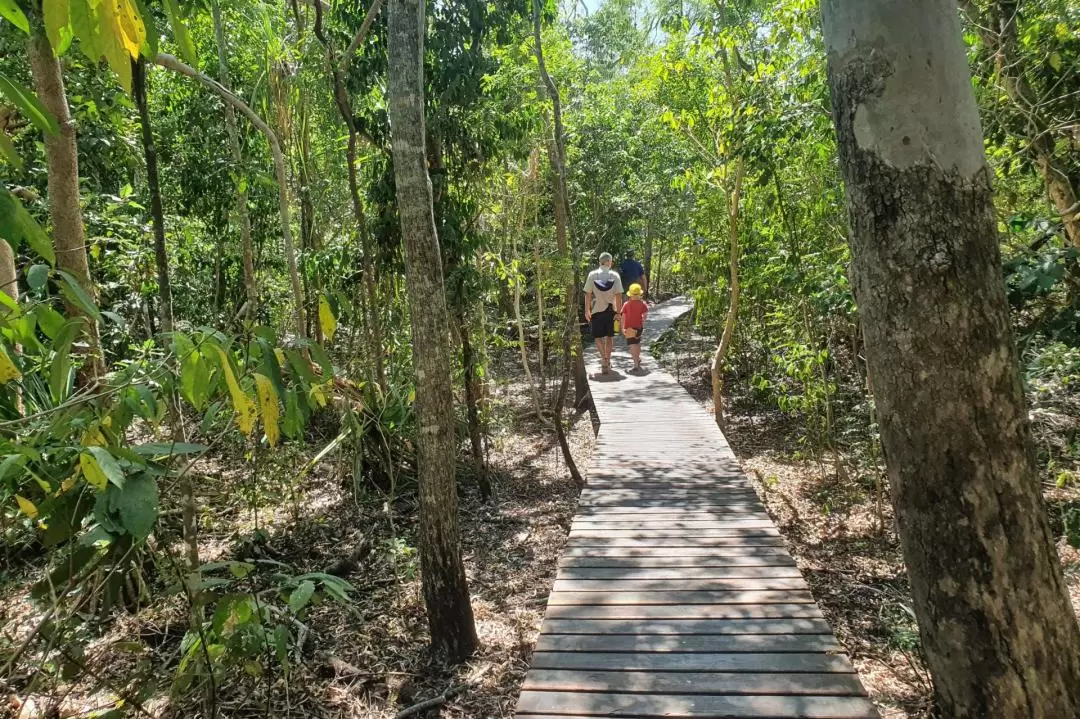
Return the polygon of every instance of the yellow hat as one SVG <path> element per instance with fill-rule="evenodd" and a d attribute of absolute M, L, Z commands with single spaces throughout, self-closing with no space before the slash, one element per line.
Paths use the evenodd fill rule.
<path fill-rule="evenodd" d="M 642 296 L 643 292 L 642 288 L 640 284 L 634 283 L 629 288 L 628 292 L 629 296 L 634 297 Z"/>

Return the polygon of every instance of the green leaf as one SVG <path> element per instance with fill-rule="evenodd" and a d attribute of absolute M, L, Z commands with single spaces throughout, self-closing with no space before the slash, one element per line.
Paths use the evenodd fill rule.
<path fill-rule="evenodd" d="M 0 93 L 19 109 L 35 127 L 51 135 L 59 135 L 60 130 L 56 119 L 41 103 L 33 92 L 0 73 Z M 11 0 L 0 0 L 1 5 Z"/>
<path fill-rule="evenodd" d="M 80 319 L 74 319 L 66 322 L 58 332 L 54 340 L 54 348 L 55 352 L 50 369 L 50 391 L 55 402 L 59 403 L 66 399 L 70 383 L 70 346 L 82 328 L 84 322 Z"/>
<path fill-rule="evenodd" d="M 181 16 L 178 0 L 163 0 L 164 10 L 172 30 L 182 58 L 190 65 L 197 66 L 197 56 L 194 44 Z"/>
<path fill-rule="evenodd" d="M 51 265 L 55 264 L 55 256 L 50 238 L 23 205 L 21 201 L 8 191 L 0 191 L 0 237 L 8 241 L 14 250 L 18 249 L 20 243 L 25 240 L 31 247 L 35 251 Z"/>
<path fill-rule="evenodd" d="M 1057 52 L 1052 52 L 1049 56 L 1048 61 L 1050 65 L 1054 70 L 1056 72 L 1060 72 L 1062 68 L 1062 59 L 1061 55 Z"/>
<path fill-rule="evenodd" d="M 37 315 L 38 321 L 38 325 L 49 339 L 54 341 L 62 328 L 66 320 L 62 315 L 50 306 L 45 304 L 40 304 L 33 310 Z"/>
<path fill-rule="evenodd" d="M 197 410 L 201 410 L 205 407 L 210 391 L 210 379 L 211 367 L 205 356 L 198 350 L 192 349 L 183 356 L 180 379 L 181 392 L 185 399 Z"/>
<path fill-rule="evenodd" d="M 109 482 L 120 488 L 125 486 L 125 476 L 117 461 L 105 447 L 92 446 L 84 448 L 84 453 L 87 452 L 92 455 Z"/>
<path fill-rule="evenodd" d="M 64 297 L 81 309 L 85 313 L 96 321 L 101 323 L 101 314 L 96 304 L 74 276 L 67 272 L 62 270 L 58 270 L 60 276 L 63 281 L 63 286 L 61 290 Z"/>
<path fill-rule="evenodd" d="M 31 267 L 27 272 L 27 282 L 31 289 L 36 290 L 40 289 L 45 286 L 48 280 L 50 269 L 49 265 L 37 264 Z"/>
<path fill-rule="evenodd" d="M 0 129 L 0 156 L 18 171 L 22 171 L 24 164 L 22 158 L 17 152 L 9 136 Z"/>
<path fill-rule="evenodd" d="M 110 506 L 120 525 L 128 534 L 138 540 L 145 539 L 151 531 L 158 516 L 158 487 L 153 478 L 145 474 L 140 474 L 126 479 L 119 491 L 109 492 Z"/>
<path fill-rule="evenodd" d="M 309 603 L 315 591 L 315 584 L 309 580 L 304 580 L 299 585 L 291 594 L 288 601 L 290 609 L 294 614 L 299 614 Z"/>
<path fill-rule="evenodd" d="M 47 35 L 55 56 L 60 57 L 66 52 L 70 45 L 74 35 L 71 23 L 69 8 L 69 0 L 43 0 L 42 5 L 44 23 Z"/>
<path fill-rule="evenodd" d="M 29 34 L 29 26 L 28 21 L 25 15 L 14 0 L 0 0 L 0 15 L 7 19 L 24 33 Z"/>
<path fill-rule="evenodd" d="M 70 20 L 74 36 L 79 38 L 81 52 L 95 62 L 99 61 L 103 53 L 103 43 L 99 35 L 100 24 L 96 4 L 91 5 L 90 0 L 70 0 L 69 5 Z"/>
<path fill-rule="evenodd" d="M 6 456 L 0 464 L 0 481 L 5 480 L 16 468 L 20 469 L 25 465 L 28 460 L 28 456 L 21 454 L 11 454 Z M 19 472 L 13 475 L 16 478 L 23 473 Z"/>
<path fill-rule="evenodd" d="M 280 624 L 276 626 L 274 634 L 274 641 L 276 656 L 284 672 L 288 673 L 289 665 L 288 650 L 291 638 L 289 630 L 287 626 Z"/>

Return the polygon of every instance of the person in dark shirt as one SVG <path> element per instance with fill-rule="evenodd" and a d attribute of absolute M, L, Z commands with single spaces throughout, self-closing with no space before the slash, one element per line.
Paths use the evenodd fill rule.
<path fill-rule="evenodd" d="M 640 284 L 642 288 L 643 292 L 647 292 L 647 281 L 642 264 L 635 259 L 633 250 L 628 250 L 625 258 L 620 266 L 620 273 L 623 287 L 628 288 L 633 284 Z"/>

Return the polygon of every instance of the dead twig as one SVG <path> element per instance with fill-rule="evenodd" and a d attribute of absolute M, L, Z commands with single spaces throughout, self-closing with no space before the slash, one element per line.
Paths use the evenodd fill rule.
<path fill-rule="evenodd" d="M 448 700 L 474 686 L 476 682 L 476 680 L 450 687 L 441 694 L 435 697 L 411 706 L 395 715 L 394 719 L 405 719 L 420 713 L 426 710 L 440 706 Z"/>

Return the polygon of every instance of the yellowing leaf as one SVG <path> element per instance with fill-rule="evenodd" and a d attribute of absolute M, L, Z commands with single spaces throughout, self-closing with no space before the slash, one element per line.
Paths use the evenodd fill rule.
<path fill-rule="evenodd" d="M 316 384 L 312 384 L 309 391 L 309 397 L 320 407 L 325 407 L 327 401 L 323 389 L 322 385 Z"/>
<path fill-rule="evenodd" d="M 81 444 L 86 447 L 94 446 L 107 447 L 107 441 L 102 432 L 99 425 L 95 422 L 82 436 Z"/>
<path fill-rule="evenodd" d="M 247 393 L 242 390 L 234 374 L 227 355 L 220 347 L 215 347 L 219 355 L 223 372 L 229 389 L 239 428 L 243 434 L 248 435 L 253 431 L 256 417 L 256 409 L 255 404 Z"/>
<path fill-rule="evenodd" d="M 115 73 L 126 91 L 131 92 L 132 71 L 131 66 L 131 56 L 127 44 L 127 39 L 122 28 L 118 5 L 120 0 L 102 0 L 99 10 L 100 14 L 100 37 L 102 44 L 102 51 L 108 63 Z M 135 47 L 135 57 L 139 51 L 139 46 Z"/>
<path fill-rule="evenodd" d="M 0 348 L 0 384 L 7 384 L 9 381 L 21 379 L 22 376 L 19 370 L 3 348 Z"/>
<path fill-rule="evenodd" d="M 275 348 L 273 351 L 278 362 L 279 366 L 284 367 L 287 361 L 285 353 L 279 348 Z"/>
<path fill-rule="evenodd" d="M 274 448 L 280 437 L 278 399 L 272 381 L 267 377 L 261 374 L 255 374 L 255 378 L 260 410 L 266 437 L 269 445 Z"/>
<path fill-rule="evenodd" d="M 132 59 L 137 59 L 147 38 L 146 26 L 132 0 L 117 0 L 117 14 L 119 18 L 121 28 L 126 39 L 125 47 L 131 55 Z"/>
<path fill-rule="evenodd" d="M 38 510 L 34 503 L 20 495 L 16 495 L 16 500 L 21 511 L 31 519 L 36 519 L 38 515 Z"/>
<path fill-rule="evenodd" d="M 78 473 L 77 472 L 71 476 L 63 481 L 61 485 L 59 493 L 62 494 L 67 492 L 71 490 L 77 480 Z"/>
<path fill-rule="evenodd" d="M 85 452 L 80 455 L 80 466 L 85 477 L 90 485 L 99 491 L 104 491 L 108 484 L 108 480 L 107 476 L 98 463 L 96 458 L 90 453 Z"/>
<path fill-rule="evenodd" d="M 321 295 L 319 303 L 319 319 L 323 334 L 328 342 L 332 340 L 337 327 L 337 322 L 330 305 L 325 297 Z"/>
<path fill-rule="evenodd" d="M 60 57 L 68 48 L 73 38 L 73 32 L 70 20 L 69 0 L 43 0 L 42 6 L 43 16 L 46 32 L 55 56 Z"/>
<path fill-rule="evenodd" d="M 1060 72 L 1062 67 L 1062 59 L 1060 53 L 1054 52 L 1050 54 L 1048 60 L 1050 65 L 1056 72 Z"/>

